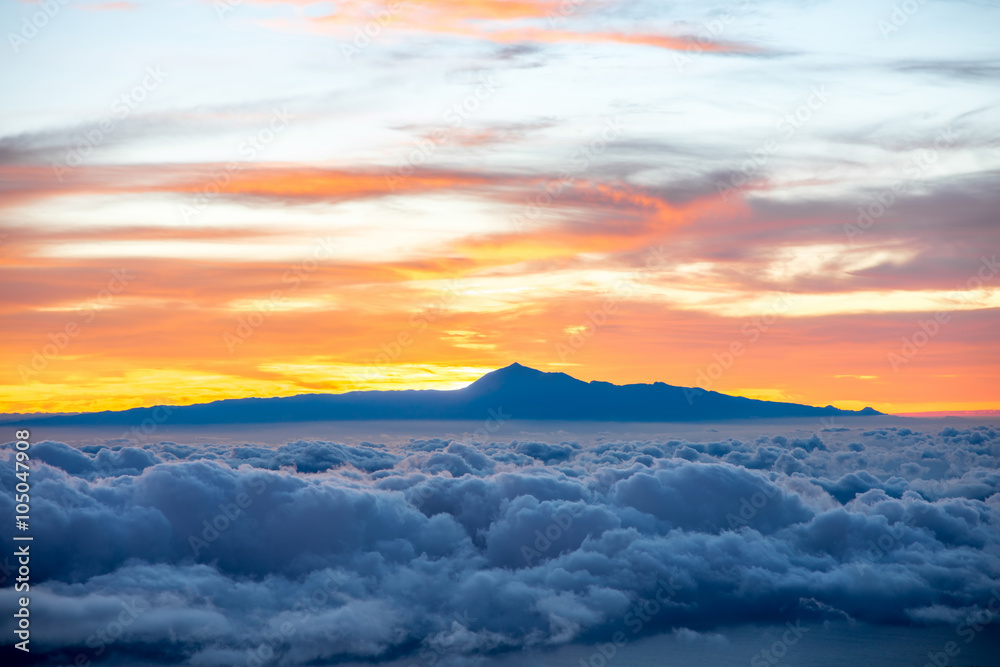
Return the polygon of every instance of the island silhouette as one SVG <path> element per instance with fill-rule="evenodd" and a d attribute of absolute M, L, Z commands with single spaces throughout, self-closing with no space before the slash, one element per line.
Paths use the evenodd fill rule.
<path fill-rule="evenodd" d="M 662 383 L 617 385 L 601 381 L 586 382 L 561 372 L 544 372 L 515 363 L 487 374 L 465 388 L 449 390 L 354 391 L 336 394 L 305 394 L 287 397 L 230 399 L 185 406 L 160 406 L 68 415 L 36 415 L 8 424 L 83 425 L 134 425 L 150 419 L 157 423 L 168 420 L 173 424 L 223 424 L 353 420 L 475 420 L 490 417 L 508 419 L 641 422 L 724 420 L 729 419 L 882 415 L 870 407 L 857 411 L 792 403 L 759 400 Z"/>

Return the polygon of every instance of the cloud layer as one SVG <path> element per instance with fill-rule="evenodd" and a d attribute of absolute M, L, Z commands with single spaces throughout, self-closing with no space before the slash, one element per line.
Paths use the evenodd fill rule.
<path fill-rule="evenodd" d="M 747 622 L 847 619 L 875 624 L 955 624 L 987 604 L 1000 577 L 999 429 L 989 426 L 922 431 L 893 427 L 864 430 L 830 425 L 807 437 L 757 435 L 714 442 L 604 440 L 595 444 L 553 440 L 494 442 L 433 439 L 349 446 L 325 441 L 292 441 L 280 447 L 165 443 L 73 446 L 48 440 L 33 445 L 33 532 L 38 549 L 32 561 L 32 608 L 47 624 L 35 640 L 54 664 L 82 655 L 114 665 L 161 661 L 197 665 L 337 663 L 346 660 L 476 656 L 501 651 L 605 640 L 620 630 L 633 637 L 665 632 L 708 632 Z M 13 464 L 0 467 L 0 514 L 13 514 Z M 5 607 L 16 596 L 9 576 L 0 592 Z"/>

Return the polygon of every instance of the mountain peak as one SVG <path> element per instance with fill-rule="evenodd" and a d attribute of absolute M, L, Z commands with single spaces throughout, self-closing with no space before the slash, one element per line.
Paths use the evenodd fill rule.
<path fill-rule="evenodd" d="M 471 387 L 492 389 L 513 382 L 525 382 L 547 374 L 543 372 L 523 365 L 515 361 L 509 365 L 487 373 L 470 385 Z"/>
<path fill-rule="evenodd" d="M 516 361 L 507 366 L 496 370 L 495 373 L 505 373 L 509 374 L 514 373 L 522 373 L 526 371 L 533 373 L 533 374 L 542 373 L 542 371 L 525 366 Z"/>
<path fill-rule="evenodd" d="M 588 384 L 562 372 L 546 372 L 515 362 L 509 365 L 494 371 L 487 373 L 467 387 L 472 393 L 485 392 L 494 392 L 503 390 L 519 392 L 527 391 L 558 392 L 571 387 L 584 386 Z"/>

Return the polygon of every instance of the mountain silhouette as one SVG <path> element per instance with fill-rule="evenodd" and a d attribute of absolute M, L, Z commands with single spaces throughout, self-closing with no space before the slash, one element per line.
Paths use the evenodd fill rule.
<path fill-rule="evenodd" d="M 71 415 L 35 416 L 6 424 L 82 425 L 140 425 L 146 422 L 180 424 L 233 424 L 336 420 L 477 420 L 498 415 L 511 419 L 622 421 L 683 421 L 761 418 L 841 416 L 882 414 L 870 408 L 857 411 L 751 399 L 661 383 L 620 385 L 599 381 L 583 382 L 564 373 L 543 372 L 515 363 L 487 374 L 463 389 L 449 390 L 354 391 L 340 394 L 308 394 L 289 397 L 232 399 L 186 406 L 162 406 Z"/>

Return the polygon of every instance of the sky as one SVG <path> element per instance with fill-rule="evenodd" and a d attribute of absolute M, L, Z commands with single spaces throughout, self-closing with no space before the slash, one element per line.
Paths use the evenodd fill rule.
<path fill-rule="evenodd" d="M 1000 52 L 994 36 L 1000 10 L 997 2 L 619 2 L 514 0 L 361 2 L 271 2 L 254 0 L 111 2 L 1 0 L 0 13 L 0 273 L 3 277 L 0 412 L 86 411 L 355 389 L 457 388 L 509 362 L 617 383 L 660 381 L 751 397 L 898 413 L 1000 409 L 998 168 L 1000 164 Z"/>

